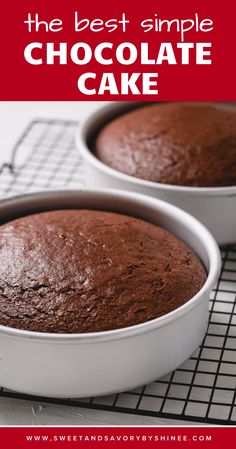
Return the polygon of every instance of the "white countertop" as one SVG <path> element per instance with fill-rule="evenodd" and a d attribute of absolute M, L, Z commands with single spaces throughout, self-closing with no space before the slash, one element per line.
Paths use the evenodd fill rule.
<path fill-rule="evenodd" d="M 55 118 L 73 120 L 82 120 L 87 114 L 106 103 L 104 102 L 0 102 L 0 116 L 1 120 L 0 135 L 0 166 L 2 162 L 7 162 L 10 158 L 12 149 L 24 129 L 30 121 L 36 118 Z"/>
<path fill-rule="evenodd" d="M 145 426 L 172 425 L 174 426 L 179 424 L 188 426 L 192 423 L 173 420 L 167 420 L 142 416 L 99 410 L 96 410 L 66 406 L 61 406 L 50 404 L 4 398 L 0 398 L 0 425 L 23 425 L 41 426 L 46 425 L 77 426 L 90 426 L 105 425 L 109 426 L 124 425 Z"/>

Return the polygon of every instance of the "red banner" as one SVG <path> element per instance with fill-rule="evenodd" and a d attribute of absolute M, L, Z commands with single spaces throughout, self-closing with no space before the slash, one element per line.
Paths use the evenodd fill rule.
<path fill-rule="evenodd" d="M 164 1 L 149 0 L 148 2 L 126 1 L 113 2 L 107 1 L 92 2 L 72 0 L 37 0 L 20 2 L 16 0 L 12 2 L 4 2 L 1 7 L 1 73 L 0 100 L 141 100 L 225 100 L 236 100 L 235 78 L 236 74 L 235 51 L 235 0 L 200 2 L 196 0 Z"/>
<path fill-rule="evenodd" d="M 20 427 L 16 428 L 0 428 L 0 439 L 1 447 L 12 449 L 25 449 L 58 448 L 62 449 L 66 448 L 100 449 L 111 448 L 145 448 L 150 449 L 154 448 L 167 449 L 173 448 L 178 449 L 222 449 L 224 446 L 230 449 L 235 447 L 236 428 L 194 427 L 119 427 L 116 428 L 91 427 Z"/>

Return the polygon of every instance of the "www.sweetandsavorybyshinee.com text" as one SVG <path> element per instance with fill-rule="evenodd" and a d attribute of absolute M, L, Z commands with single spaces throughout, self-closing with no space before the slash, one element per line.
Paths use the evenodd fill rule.
<path fill-rule="evenodd" d="M 70 434 L 66 435 L 60 434 L 48 435 L 26 435 L 26 442 L 53 442 L 95 442 L 130 442 L 163 442 L 161 443 L 168 442 L 201 442 L 206 443 L 212 441 L 212 435 L 190 435 L 176 434 L 170 435 L 164 434 L 146 435 L 142 434 L 124 435 L 117 434 L 109 435 L 90 435 Z"/>

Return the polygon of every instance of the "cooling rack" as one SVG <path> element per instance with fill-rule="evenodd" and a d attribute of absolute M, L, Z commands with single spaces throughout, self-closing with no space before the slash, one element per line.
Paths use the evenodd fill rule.
<path fill-rule="evenodd" d="M 216 288 L 211 294 L 210 305 L 209 327 L 204 340 L 193 356 L 174 372 L 151 384 L 131 391 L 106 397 L 79 399 L 51 399 L 25 395 L 3 389 L 0 390 L 0 396 L 81 407 L 148 416 L 199 422 L 210 424 L 236 425 L 236 277 L 236 246 L 228 245 L 222 249 L 222 272 Z M 48 120 L 35 120 L 29 124 L 14 148 L 11 162 L 0 167 L 0 199 L 19 194 L 46 190 L 80 188 L 84 186 L 85 180 L 83 164 L 78 151 L 75 147 L 74 136 L 77 123 L 72 121 Z"/>

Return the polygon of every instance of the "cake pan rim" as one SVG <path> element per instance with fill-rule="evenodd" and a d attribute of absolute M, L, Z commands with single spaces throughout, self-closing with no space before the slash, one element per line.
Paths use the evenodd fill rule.
<path fill-rule="evenodd" d="M 85 161 L 87 161 L 94 167 L 106 175 L 111 176 L 121 181 L 127 182 L 142 187 L 157 190 L 174 192 L 188 195 L 211 196 L 220 196 L 229 197 L 236 196 L 236 185 L 216 187 L 201 187 L 187 186 L 163 183 L 147 180 L 124 173 L 109 166 L 97 158 L 90 148 L 87 141 L 88 136 L 87 135 L 88 130 L 94 122 L 101 120 L 99 116 L 117 112 L 117 114 L 122 111 L 126 112 L 135 107 L 134 104 L 139 105 L 143 103 L 137 102 L 131 102 L 112 102 L 107 105 L 101 107 L 93 113 L 83 119 L 77 128 L 75 138 L 77 147 Z M 99 128 L 95 126 L 95 131 Z"/>
<path fill-rule="evenodd" d="M 13 337 L 18 338 L 36 339 L 41 341 L 81 343 L 90 342 L 108 341 L 135 336 L 143 333 L 150 332 L 154 329 L 169 325 L 188 312 L 199 305 L 208 293 L 209 296 L 217 280 L 220 270 L 221 265 L 219 248 L 214 238 L 204 225 L 188 213 L 179 208 L 164 201 L 145 195 L 132 192 L 127 192 L 123 190 L 109 189 L 97 189 L 96 191 L 91 189 L 80 189 L 78 190 L 56 190 L 19 195 L 5 199 L 0 204 L 0 213 L 2 213 L 2 208 L 9 206 L 14 207 L 14 203 L 33 199 L 65 195 L 67 196 L 81 194 L 87 194 L 95 197 L 101 195 L 107 196 L 111 198 L 118 197 L 122 199 L 138 200 L 149 206 L 155 210 L 155 205 L 157 210 L 175 217 L 179 223 L 188 223 L 190 231 L 201 240 L 206 251 L 209 261 L 209 268 L 206 281 L 200 290 L 184 304 L 178 308 L 160 317 L 135 325 L 113 330 L 87 333 L 49 333 L 29 331 L 6 326 L 0 324 L 0 334 L 6 334 Z M 118 210 L 113 211 L 118 212 Z"/>

